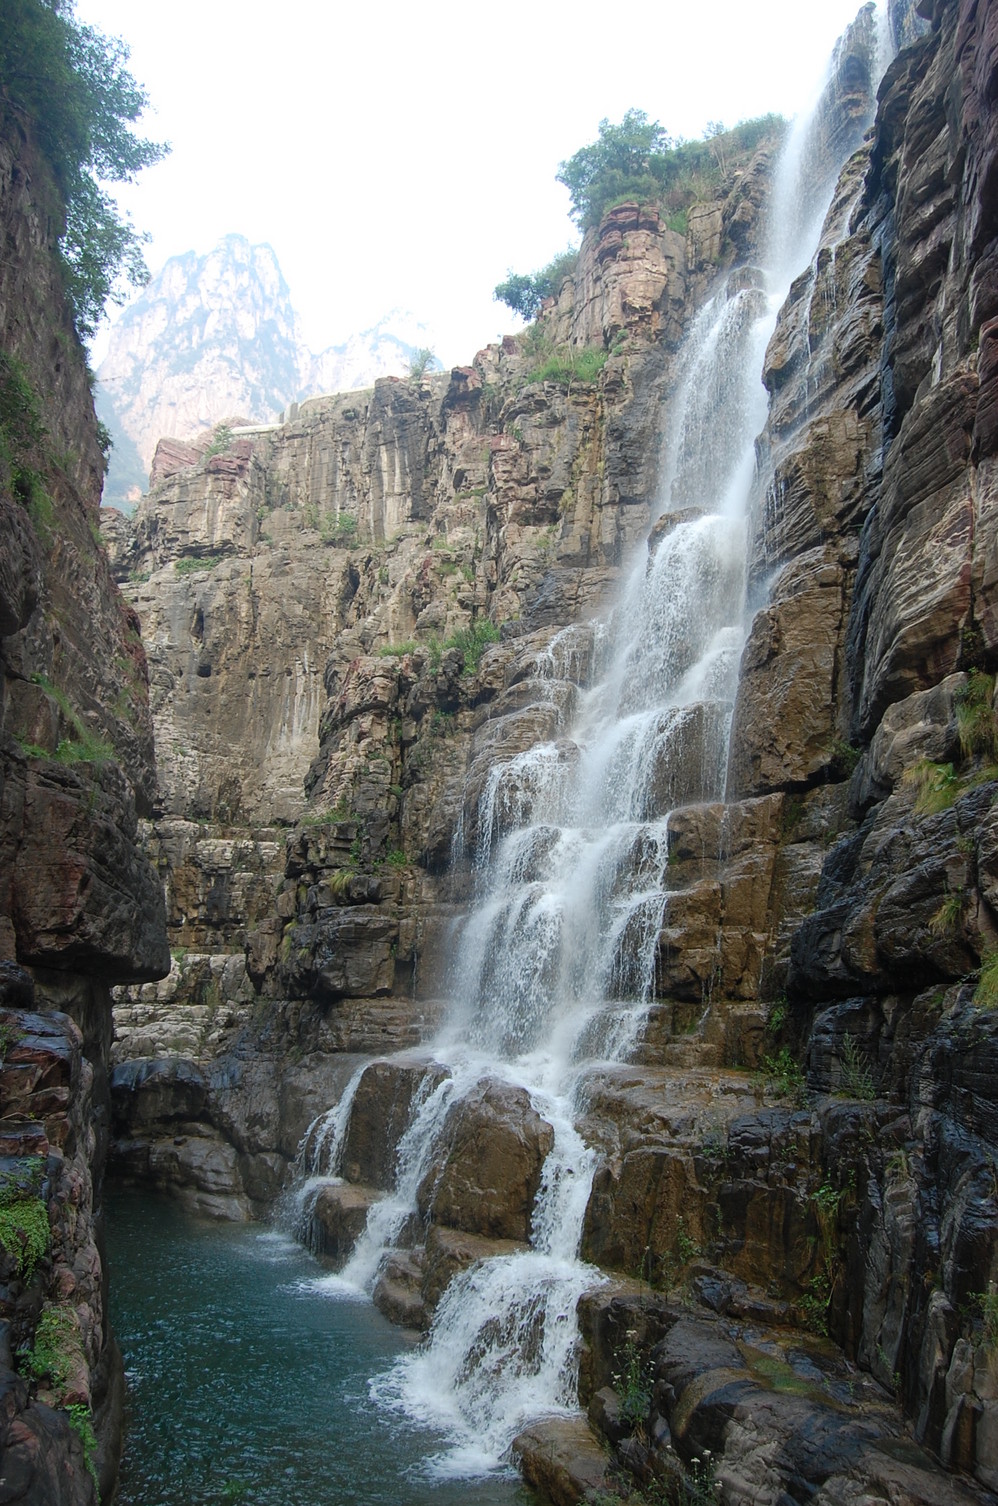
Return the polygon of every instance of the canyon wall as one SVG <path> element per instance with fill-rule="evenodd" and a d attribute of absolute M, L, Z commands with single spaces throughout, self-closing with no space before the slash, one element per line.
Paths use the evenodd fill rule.
<path fill-rule="evenodd" d="M 164 441 L 154 466 L 156 484 L 130 521 L 104 509 L 102 524 L 120 582 L 143 622 L 158 759 L 157 805 L 146 844 L 164 878 L 174 960 L 169 979 L 124 993 L 116 1005 L 121 1113 L 135 1131 L 121 1142 L 133 1174 L 187 1187 L 198 1206 L 244 1212 L 272 1199 L 311 1117 L 328 1103 L 328 1072 L 346 1072 L 356 1053 L 390 1050 L 426 1038 L 439 1017 L 445 932 L 467 889 L 476 791 L 498 748 L 513 754 L 553 728 L 559 708 L 534 706 L 536 654 L 568 624 L 601 609 L 657 498 L 662 408 L 676 384 L 675 358 L 691 316 L 720 267 L 752 251 L 774 144 L 733 168 L 716 201 L 696 207 L 685 237 L 633 205 L 614 210 L 584 245 L 578 271 L 528 340 L 510 338 L 479 353 L 470 367 L 302 404 L 282 426 L 237 430 L 224 452 L 203 456 Z M 599 381 L 530 379 L 551 350 L 599 351 Z M 245 1074 L 253 1072 L 253 1125 L 240 1111 Z M 256 1064 L 262 1052 L 271 1065 L 261 1092 Z"/>
<path fill-rule="evenodd" d="M 632 1475 L 649 1482 L 709 1451 L 727 1500 L 846 1499 L 858 1478 L 872 1500 L 970 1500 L 998 1487 L 995 1399 L 996 1135 L 988 1064 L 995 1039 L 995 611 L 996 47 L 998 11 L 983 0 L 925 0 L 893 10 L 902 48 L 881 85 L 875 126 L 845 164 L 814 261 L 795 281 L 765 360 L 770 399 L 750 541 L 751 620 L 734 708 L 725 800 L 703 802 L 695 779 L 669 787 L 669 901 L 657 951 L 655 998 L 631 1062 L 592 1075 L 581 1130 L 601 1155 L 584 1226 L 583 1255 L 621 1280 L 585 1304 L 581 1390 L 593 1426 Z M 534 327 L 450 373 L 304 404 L 280 427 L 241 430 L 213 456 L 163 446 L 135 520 L 106 525 L 116 569 L 143 621 L 160 778 L 145 839 L 165 882 L 174 962 L 168 980 L 122 990 L 117 1003 L 116 1152 L 123 1175 L 178 1190 L 193 1206 L 242 1217 L 273 1200 L 310 1120 L 333 1101 L 358 1061 L 427 1040 L 441 1014 L 450 927 L 472 888 L 482 793 L 495 766 L 542 742 L 562 761 L 577 756 L 566 732 L 620 568 L 645 535 L 664 472 L 659 442 L 679 386 L 677 355 L 699 305 L 724 271 L 754 263 L 773 154 L 762 150 L 673 231 L 652 212 L 620 205 L 585 239 L 577 270 Z M 425 1327 L 450 1275 L 502 1241 L 525 1240 L 550 1129 L 517 1094 L 487 1091 L 462 1105 L 419 1202 L 419 1227 L 381 1276 L 375 1300 L 395 1317 Z M 360 1081 L 343 1158 L 343 1183 L 315 1203 L 311 1238 L 341 1259 L 386 1183 L 424 1065 L 378 1060 Z M 525 1471 L 557 1500 L 581 1498 L 585 1444 L 542 1429 L 520 1445 Z M 864 89 L 860 57 L 844 50 L 832 136 L 854 129 Z M 911 1438 L 978 1484 L 942 1478 Z M 566 357 L 588 349 L 603 363 L 582 380 Z M 622 1397 L 626 1355 L 646 1380 Z M 654 552 L 670 528 L 668 504 L 647 545 Z"/>
<path fill-rule="evenodd" d="M 139 620 L 115 588 L 98 530 L 103 463 L 84 357 L 64 299 L 55 250 L 63 212 L 50 175 L 20 115 L 3 105 L 0 121 L 0 423 L 0 1050 L 0 1453 L 3 1463 L 0 1499 L 70 1506 L 93 1501 L 97 1479 L 109 1497 L 120 1451 L 123 1377 L 108 1319 L 102 1249 L 102 1182 L 109 1130 L 108 1058 L 112 985 L 156 978 L 169 968 L 162 887 L 137 842 L 137 821 L 150 810 L 156 777 Z"/>

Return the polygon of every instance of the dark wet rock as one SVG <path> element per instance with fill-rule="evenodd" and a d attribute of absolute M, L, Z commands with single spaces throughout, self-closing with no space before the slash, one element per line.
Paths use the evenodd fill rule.
<path fill-rule="evenodd" d="M 544 1159 L 553 1144 L 553 1129 L 534 1110 L 524 1089 L 486 1078 L 449 1109 L 433 1164 L 418 1190 L 417 1201 L 421 1215 L 428 1220 L 487 1237 L 523 1241 L 529 1240 L 533 1205 Z"/>

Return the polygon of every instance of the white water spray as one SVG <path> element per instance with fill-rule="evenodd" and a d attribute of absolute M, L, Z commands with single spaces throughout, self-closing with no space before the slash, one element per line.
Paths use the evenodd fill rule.
<path fill-rule="evenodd" d="M 754 475 L 754 442 L 765 421 L 767 400 L 760 378 L 764 353 L 794 273 L 809 264 L 834 185 L 835 164 L 819 175 L 812 146 L 819 134 L 813 120 L 794 128 L 775 187 L 767 269 L 737 269 L 700 313 L 686 343 L 667 436 L 665 484 L 647 548 L 638 553 L 606 628 L 566 629 L 539 658 L 533 676 L 540 699 L 558 707 L 559 738 L 497 761 L 485 782 L 476 823 L 477 901 L 455 944 L 450 1014 L 433 1050 L 449 1075 L 428 1085 L 400 1146 L 396 1190 L 377 1206 L 340 1282 L 368 1285 L 413 1210 L 449 1108 L 485 1077 L 521 1086 L 554 1135 L 535 1202 L 530 1249 L 479 1262 L 452 1281 L 438 1307 L 429 1341 L 371 1384 L 380 1401 L 446 1433 L 452 1446 L 433 1463 L 442 1473 L 475 1473 L 501 1463 L 516 1432 L 533 1416 L 572 1408 L 575 1396 L 578 1298 L 603 1278 L 577 1258 L 596 1157 L 576 1130 L 577 1094 L 593 1061 L 625 1059 L 653 996 L 655 954 L 668 902 L 668 816 L 678 805 L 722 796 L 730 719 L 745 632 L 746 522 Z"/>

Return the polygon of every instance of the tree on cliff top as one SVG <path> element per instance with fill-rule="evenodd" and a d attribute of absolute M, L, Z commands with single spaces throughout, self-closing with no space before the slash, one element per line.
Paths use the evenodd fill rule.
<path fill-rule="evenodd" d="M 703 141 L 672 140 L 657 121 L 650 121 L 644 111 L 631 109 L 617 126 L 605 118 L 600 123 L 597 141 L 581 148 L 560 165 L 556 179 L 569 189 L 573 216 L 582 231 L 597 227 L 606 211 L 621 202 L 656 203 L 678 218 L 673 228 L 684 228 L 682 217 L 690 203 L 717 187 L 727 171 L 729 154 L 747 153 L 756 149 L 766 138 L 775 138 L 785 127 L 781 117 L 772 114 L 745 121 L 728 130 L 715 121 L 709 125 Z"/>
<path fill-rule="evenodd" d="M 578 249 L 569 249 L 555 258 L 545 267 L 533 274 L 518 274 L 510 271 L 505 281 L 496 286 L 493 293 L 494 299 L 502 302 L 528 322 L 536 318 L 546 298 L 558 296 L 563 282 L 574 270 L 578 257 Z"/>
<path fill-rule="evenodd" d="M 688 206 L 716 190 L 726 173 L 762 145 L 774 143 L 785 130 L 785 121 L 775 113 L 745 121 L 728 130 L 719 122 L 709 123 L 702 141 L 672 140 L 658 122 L 650 121 L 643 111 L 631 109 L 617 126 L 604 117 L 599 126 L 599 138 L 560 164 L 557 180 L 570 189 L 572 214 L 582 231 L 597 227 L 607 210 L 626 201 L 655 205 L 665 212 L 665 224 L 671 229 L 685 234 Z M 495 287 L 493 296 L 528 322 L 537 318 L 547 297 L 558 297 L 564 278 L 573 271 L 579 252 L 570 249 L 534 274 L 509 272 L 505 281 Z"/>
<path fill-rule="evenodd" d="M 583 231 L 598 224 L 606 207 L 614 200 L 633 198 L 643 201 L 656 197 L 662 183 L 656 169 L 671 141 L 658 121 L 650 121 L 644 111 L 632 109 L 625 114 L 619 125 L 614 125 L 606 118 L 600 121 L 597 141 L 579 149 L 573 156 L 560 164 L 556 179 L 568 188 L 572 203 L 572 214 Z"/>
<path fill-rule="evenodd" d="M 127 69 L 128 50 L 125 44 L 73 19 L 71 0 L 3 0 L 3 18 L 0 22 L 0 97 L 28 117 L 36 139 L 52 170 L 65 208 L 65 228 L 59 246 L 67 294 L 81 338 L 92 336 L 108 301 L 121 301 L 120 280 L 139 285 L 148 276 L 141 248 L 144 239 L 117 207 L 103 183 L 132 181 L 141 169 L 161 159 L 169 148 L 139 136 L 134 129 L 148 98 Z"/>

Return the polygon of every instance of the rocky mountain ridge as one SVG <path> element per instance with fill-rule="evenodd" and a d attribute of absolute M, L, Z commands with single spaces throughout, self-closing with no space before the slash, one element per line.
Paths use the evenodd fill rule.
<path fill-rule="evenodd" d="M 97 409 L 115 441 L 103 497 L 106 505 L 134 503 L 146 486 L 156 444 L 162 437 L 185 440 L 239 414 L 267 423 L 297 400 L 321 392 L 347 391 L 370 384 L 377 376 L 404 371 L 417 346 L 427 344 L 425 334 L 411 317 L 395 310 L 374 326 L 315 356 L 308 347 L 283 274 L 270 245 L 251 245 L 243 235 L 230 234 L 203 257 L 192 251 L 170 258 L 114 323 L 107 352 L 98 369 Z"/>

